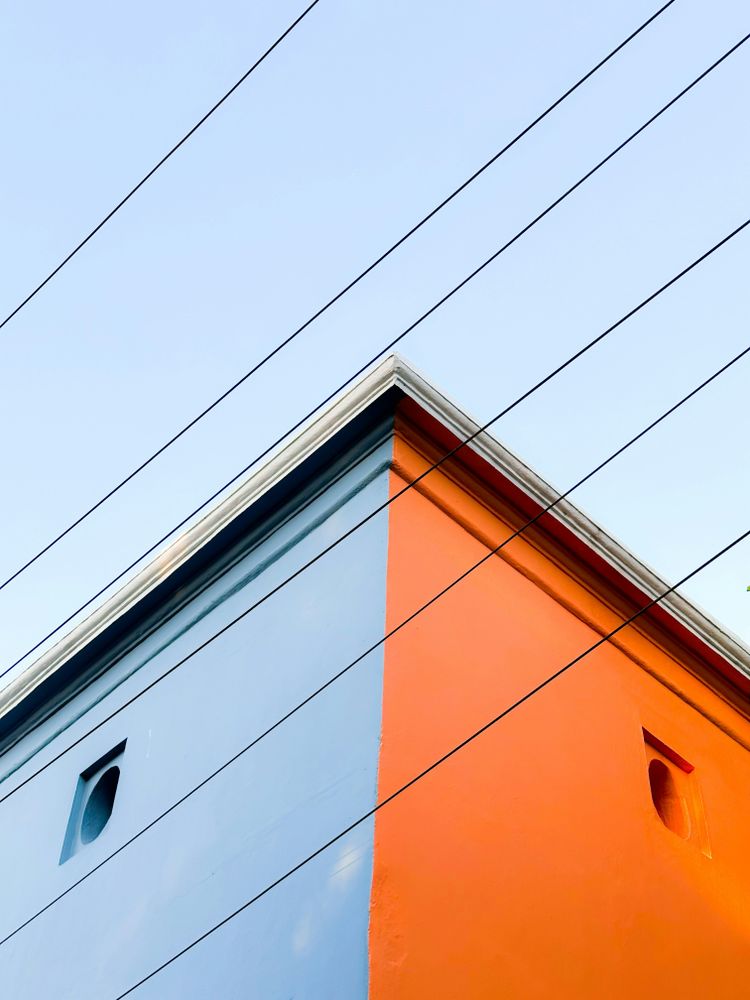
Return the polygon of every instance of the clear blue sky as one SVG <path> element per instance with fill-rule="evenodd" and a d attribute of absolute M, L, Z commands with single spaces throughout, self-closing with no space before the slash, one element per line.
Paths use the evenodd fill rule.
<path fill-rule="evenodd" d="M 323 0 L 298 30 L 67 269 L 0 334 L 3 486 L 0 567 L 3 578 L 278 342 L 658 7 L 657 0 L 505 3 L 475 0 Z M 741 0 L 679 0 L 653 26 L 358 289 L 84 526 L 0 595 L 0 664 L 14 658 L 220 485 L 750 29 L 750 11 Z M 473 415 L 487 418 L 750 215 L 747 110 L 750 43 L 406 341 L 403 354 Z M 132 3 L 126 6 L 41 2 L 6 6 L 0 38 L 0 83 L 3 93 L 0 310 L 4 315 L 220 95 L 303 7 L 301 0 Z M 749 231 L 495 428 L 495 433 L 557 487 L 563 489 L 750 341 Z M 675 580 L 750 525 L 748 360 L 572 498 L 660 574 Z M 750 639 L 750 546 L 745 544 L 688 586 L 686 593 L 746 640 Z"/>

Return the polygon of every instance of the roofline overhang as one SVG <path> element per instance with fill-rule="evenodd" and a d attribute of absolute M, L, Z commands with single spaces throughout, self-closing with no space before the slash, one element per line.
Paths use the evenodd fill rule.
<path fill-rule="evenodd" d="M 272 491 L 379 402 L 387 402 L 389 396 L 407 396 L 454 437 L 463 440 L 474 434 L 480 426 L 401 358 L 392 354 L 302 427 L 255 472 L 176 537 L 154 559 L 5 686 L 0 693 L 0 721 L 14 715 L 26 699 L 113 630 L 189 564 L 193 563 L 242 516 L 258 505 Z M 555 504 L 554 520 L 630 587 L 652 600 L 671 586 L 566 498 Z M 727 665 L 744 691 L 750 678 L 750 648 L 684 596 L 674 591 L 660 602 L 660 609 Z M 544 508 L 559 498 L 559 493 L 491 435 L 482 431 L 469 445 L 473 456 L 488 464 L 535 504 Z"/>

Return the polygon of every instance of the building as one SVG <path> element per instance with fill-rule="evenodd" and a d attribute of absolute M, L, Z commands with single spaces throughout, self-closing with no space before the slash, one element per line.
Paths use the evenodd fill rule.
<path fill-rule="evenodd" d="M 484 434 L 387 506 L 387 501 L 476 428 L 473 422 L 396 357 L 366 377 L 0 695 L 0 994 L 9 1000 L 186 1000 L 527 998 L 738 997 L 750 965 L 749 651 L 680 596 L 670 596 L 378 811 L 356 821 L 513 702 L 666 589 L 665 584 L 567 501 L 560 504 L 384 643 L 381 638 L 556 497 L 555 491 L 499 444 Z M 284 720 L 285 715 L 350 663 L 351 668 Z M 350 830 L 287 877 L 287 873 L 350 825 Z M 297 571 L 348 531 L 349 536 L 301 572 Z"/>

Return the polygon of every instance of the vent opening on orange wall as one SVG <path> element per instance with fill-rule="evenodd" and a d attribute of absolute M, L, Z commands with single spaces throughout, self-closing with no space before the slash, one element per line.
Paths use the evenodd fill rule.
<path fill-rule="evenodd" d="M 657 812 L 665 826 L 685 840 L 689 837 L 691 830 L 690 817 L 685 799 L 681 796 L 669 767 L 662 761 L 657 758 L 652 758 L 649 763 L 648 772 L 652 799 Z"/>
<path fill-rule="evenodd" d="M 647 763 L 647 774 L 652 803 L 656 813 L 665 827 L 682 840 L 691 842 L 709 858 L 711 854 L 708 842 L 706 819 L 694 766 L 660 739 L 644 729 L 643 733 Z"/>

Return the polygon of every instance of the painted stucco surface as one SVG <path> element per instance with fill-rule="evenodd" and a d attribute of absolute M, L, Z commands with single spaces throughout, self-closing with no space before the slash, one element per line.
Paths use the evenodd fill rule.
<path fill-rule="evenodd" d="M 382 651 L 377 651 L 0 949 L 1 996 L 22 1000 L 106 1000 L 120 993 L 255 894 L 374 804 L 380 733 Z M 388 520 L 378 517 L 0 806 L 0 937 L 71 884 L 383 634 Z M 137 991 L 143 998 L 294 998 L 366 997 L 368 988 L 367 930 L 372 867 L 372 824 L 357 830 Z M 6 791 L 228 621 L 387 498 L 390 443 L 388 439 L 334 485 L 286 523 L 3 759 L 6 768 L 22 765 L 0 788 Z M 113 816 L 101 836 L 61 865 L 60 852 L 78 775 L 123 738 L 127 740 Z M 61 721 L 81 717 L 54 737 Z M 49 742 L 21 763 L 45 737 Z"/>
<path fill-rule="evenodd" d="M 601 997 L 734 998 L 748 971 L 750 725 L 738 694 L 656 622 L 622 633 L 137 990 L 145 1000 L 358 1000 L 475 1000 Z M 534 529 L 493 558 L 0 949 L 0 996 L 21 1000 L 112 1000 L 217 923 L 619 623 L 631 597 L 555 535 Z M 276 595 L 0 805 L 0 938 L 62 891 L 479 559 L 525 520 L 494 479 L 491 492 L 458 462 L 430 475 Z M 289 515 L 229 569 L 2 757 L 0 796 L 67 746 L 426 469 L 441 450 L 407 407 L 360 446 L 356 456 L 335 455 L 323 492 L 291 500 Z M 126 743 L 114 812 L 102 835 L 60 864 L 60 853 L 79 774 L 122 741 Z M 679 836 L 664 818 L 681 805 L 667 795 L 658 813 L 649 774 L 653 759 L 676 767 L 691 811 Z"/>
<path fill-rule="evenodd" d="M 748 723 L 646 638 L 634 635 L 604 647 L 377 813 L 370 941 L 370 1000 L 475 1000 L 602 997 L 732 998 L 742 994 L 750 964 L 750 926 L 747 915 L 750 875 L 746 834 L 750 827 Z M 379 798 L 386 796 L 599 638 L 615 621 L 607 607 L 523 539 L 484 566 L 387 643 Z M 512 530 L 436 472 L 429 481 L 430 498 L 412 490 L 391 508 L 388 592 L 389 629 L 489 551 L 483 534 L 498 542 Z M 660 820 L 651 798 L 644 728 L 689 760 L 704 809 L 709 850 L 694 838 L 681 839 Z M 394 453 L 410 479 L 426 464 L 401 440 Z M 392 492 L 404 483 L 394 472 Z"/>

